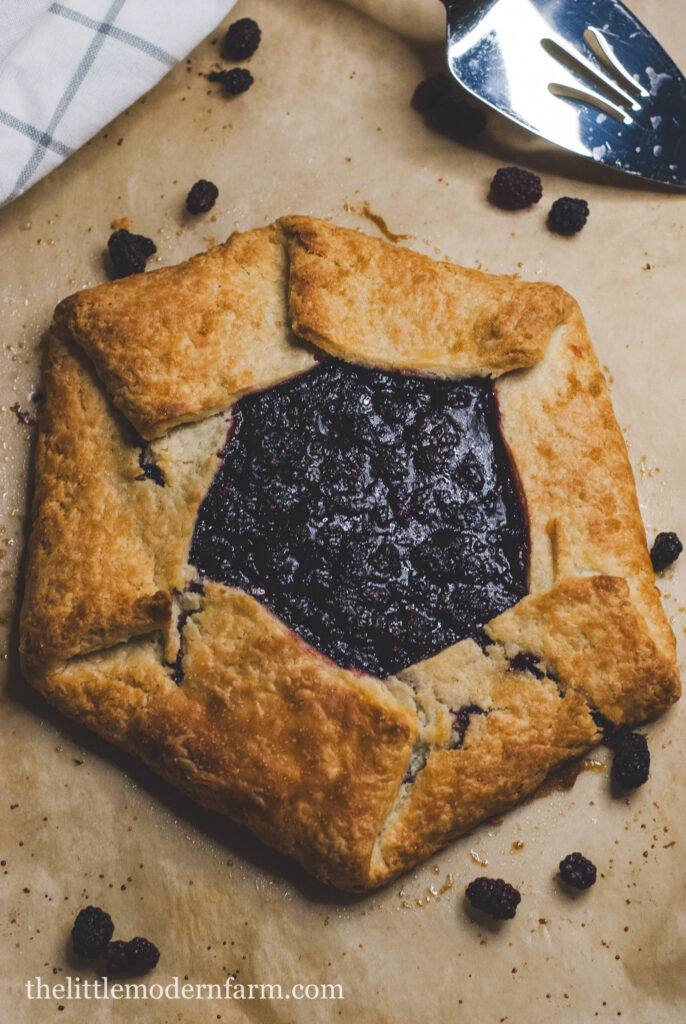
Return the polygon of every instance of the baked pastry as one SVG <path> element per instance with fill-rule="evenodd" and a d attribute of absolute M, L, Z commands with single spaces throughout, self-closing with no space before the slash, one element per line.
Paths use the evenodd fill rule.
<path fill-rule="evenodd" d="M 625 445 L 578 306 L 561 288 L 470 271 L 310 217 L 286 217 L 265 228 L 238 235 L 187 262 L 85 290 L 59 303 L 48 339 L 21 636 L 24 674 L 53 704 L 143 760 L 202 804 L 226 813 L 327 882 L 357 892 L 394 878 L 458 835 L 534 790 L 556 764 L 583 753 L 600 739 L 599 717 L 632 725 L 664 709 L 679 696 L 674 640 L 656 590 Z"/>

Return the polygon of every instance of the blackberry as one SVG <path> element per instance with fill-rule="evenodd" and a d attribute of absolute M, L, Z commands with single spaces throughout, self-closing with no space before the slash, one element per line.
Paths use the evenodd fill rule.
<path fill-rule="evenodd" d="M 209 211 L 214 205 L 218 196 L 218 188 L 213 182 L 203 179 L 198 179 L 188 193 L 186 200 L 186 208 L 189 213 L 194 214 L 200 214 Z"/>
<path fill-rule="evenodd" d="M 542 195 L 542 187 L 540 177 L 524 169 L 512 166 L 499 168 L 491 182 L 489 198 L 493 204 L 503 209 L 514 210 L 526 208 L 538 202 Z"/>
<path fill-rule="evenodd" d="M 157 251 L 155 244 L 151 239 L 145 236 L 132 233 L 125 229 L 120 229 L 110 236 L 107 243 L 109 253 L 115 273 L 115 277 L 119 278 L 143 272 L 145 268 L 147 259 Z"/>
<path fill-rule="evenodd" d="M 140 937 L 135 937 L 126 944 L 127 967 L 130 970 L 138 972 L 145 972 L 154 968 L 158 963 L 160 954 L 156 946 L 147 939 Z"/>
<path fill-rule="evenodd" d="M 105 952 L 106 963 L 106 967 L 111 970 L 126 970 L 128 967 L 127 946 L 127 942 L 120 940 L 108 942 Z"/>
<path fill-rule="evenodd" d="M 636 732 L 631 732 L 621 729 L 615 733 L 612 740 L 612 745 L 614 752 L 611 778 L 624 789 L 636 789 L 648 780 L 650 765 L 650 757 L 646 737 Z"/>
<path fill-rule="evenodd" d="M 469 104 L 454 97 L 448 96 L 440 100 L 427 111 L 426 122 L 431 129 L 460 143 L 474 138 L 486 127 L 486 120 L 482 112 Z"/>
<path fill-rule="evenodd" d="M 72 942 L 74 951 L 78 956 L 88 959 L 95 959 L 104 952 L 113 934 L 114 926 L 110 915 L 99 908 L 90 905 L 80 911 L 75 920 L 72 930 Z"/>
<path fill-rule="evenodd" d="M 261 31 L 257 23 L 249 17 L 245 17 L 233 22 L 227 31 L 222 43 L 221 52 L 225 59 L 233 61 L 244 61 L 253 55 L 259 46 L 261 38 Z"/>
<path fill-rule="evenodd" d="M 503 920 L 513 918 L 521 898 L 519 891 L 511 885 L 502 879 L 492 879 L 482 876 L 472 881 L 466 888 L 466 897 L 473 907 L 490 915 L 496 920 Z"/>
<path fill-rule="evenodd" d="M 548 215 L 547 224 L 550 230 L 561 235 L 570 236 L 581 230 L 584 226 L 589 215 L 589 208 L 586 200 L 567 197 L 563 197 L 554 201 Z"/>
<path fill-rule="evenodd" d="M 159 960 L 159 952 L 156 946 L 144 938 L 137 937 L 127 942 L 120 940 L 108 943 L 105 951 L 106 961 L 106 967 L 112 971 L 121 971 L 143 973 L 155 967 Z"/>
<path fill-rule="evenodd" d="M 419 83 L 415 88 L 411 104 L 418 113 L 426 115 L 440 102 L 446 99 L 451 94 L 452 80 L 444 74 L 435 74 Z"/>
<path fill-rule="evenodd" d="M 559 873 L 561 880 L 568 885 L 580 890 L 585 890 L 594 884 L 596 880 L 596 866 L 579 852 L 574 852 L 565 857 L 559 864 Z"/>
<path fill-rule="evenodd" d="M 246 91 L 250 88 L 254 80 L 252 75 L 247 69 L 241 68 L 234 68 L 229 70 L 224 70 L 217 72 L 212 72 L 207 76 L 209 81 L 214 82 L 220 82 L 225 93 L 229 95 L 238 95 Z"/>
<path fill-rule="evenodd" d="M 672 532 L 661 532 L 657 536 L 651 549 L 650 554 L 651 561 L 655 572 L 661 572 L 676 560 L 684 548 L 676 533 Z"/>

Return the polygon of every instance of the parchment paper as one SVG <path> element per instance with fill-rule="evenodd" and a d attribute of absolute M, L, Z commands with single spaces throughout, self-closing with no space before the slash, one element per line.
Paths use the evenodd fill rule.
<path fill-rule="evenodd" d="M 487 133 L 472 147 L 461 146 L 430 132 L 408 104 L 416 83 L 443 63 L 441 7 L 435 0 L 416 0 L 416 23 L 412 4 L 364 0 L 365 12 L 328 0 L 241 0 L 228 20 L 253 15 L 263 29 L 263 42 L 250 64 L 256 84 L 242 97 L 227 99 L 202 76 L 216 65 L 220 29 L 156 88 L 50 176 L 0 214 L 0 273 L 2 278 L 1 479 L 0 567 L 3 646 L 2 961 L 6 1021 L 295 1022 L 474 1022 L 478 1024 L 613 1021 L 653 1024 L 683 1021 L 686 990 L 684 884 L 683 713 L 680 705 L 645 729 L 653 756 L 650 782 L 628 797 L 612 796 L 606 750 L 601 748 L 567 791 L 556 787 L 449 847 L 400 881 L 366 897 L 350 898 L 325 888 L 229 822 L 194 807 L 138 764 L 54 712 L 23 683 L 17 667 L 15 601 L 18 592 L 33 428 L 20 419 L 39 384 L 39 340 L 60 297 L 105 278 L 102 253 L 114 219 L 125 217 L 158 244 L 157 264 L 174 263 L 239 229 L 252 228 L 287 212 L 311 213 L 377 233 L 370 211 L 419 250 L 491 271 L 559 282 L 580 300 L 612 390 L 617 417 L 625 429 L 649 540 L 661 529 L 686 534 L 686 479 L 684 473 L 684 228 L 686 197 L 606 173 L 533 140 L 491 115 Z M 91 902 L 113 915 L 117 938 L 145 935 L 160 946 L 163 958 L 148 982 L 224 983 L 228 974 L 247 984 L 341 984 L 343 1000 L 28 1000 L 25 982 L 97 977 L 69 953 L 69 933 L 76 911 Z M 471 919 L 463 904 L 464 886 L 481 872 L 504 877 L 524 893 L 515 920 L 489 928 Z M 543 176 L 544 199 L 536 208 L 516 214 L 496 210 L 486 200 L 490 177 L 502 163 L 522 163 Z M 686 67 L 686 35 L 680 5 L 633 0 L 633 8 Z M 544 220 L 553 198 L 584 196 L 592 209 L 586 229 L 570 241 L 548 233 Z M 580 849 L 599 866 L 597 886 L 576 898 L 561 893 L 553 877 L 561 857 Z M 659 583 L 683 654 L 686 555 Z M 194 219 L 182 212 L 186 191 L 199 176 L 215 180 L 221 192 L 213 213 Z"/>

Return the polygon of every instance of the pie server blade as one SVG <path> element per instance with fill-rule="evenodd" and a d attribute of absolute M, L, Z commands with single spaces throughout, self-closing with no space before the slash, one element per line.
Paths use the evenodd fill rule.
<path fill-rule="evenodd" d="M 447 10 L 448 62 L 453 76 L 468 92 L 528 130 L 579 155 L 626 172 L 674 186 L 686 186 L 686 79 L 648 29 L 618 0 L 443 0 Z"/>

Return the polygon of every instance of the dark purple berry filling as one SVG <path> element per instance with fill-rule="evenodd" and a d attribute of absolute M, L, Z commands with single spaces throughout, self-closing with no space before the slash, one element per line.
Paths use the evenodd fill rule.
<path fill-rule="evenodd" d="M 509 666 L 511 671 L 523 672 L 527 672 L 539 680 L 545 678 L 545 673 L 539 667 L 538 663 L 539 659 L 534 653 L 530 652 L 520 651 L 515 656 L 510 659 Z"/>
<path fill-rule="evenodd" d="M 201 576 L 240 588 L 260 600 L 307 641 L 342 667 L 353 667 L 383 677 L 434 654 L 460 639 L 479 634 L 479 627 L 526 595 L 529 551 L 528 522 L 512 464 L 500 431 L 497 404 L 492 382 L 482 379 L 444 381 L 362 368 L 329 359 L 305 375 L 240 400 L 234 410 L 221 465 L 200 508 L 191 544 L 190 560 Z"/>
<path fill-rule="evenodd" d="M 177 652 L 175 660 L 171 665 L 171 676 L 174 682 L 179 684 L 183 681 L 184 675 L 183 667 L 184 645 L 183 629 L 191 613 L 187 611 L 182 611 L 178 617 L 177 624 L 179 635 L 179 648 Z"/>
<path fill-rule="evenodd" d="M 150 449 L 147 445 L 143 445 L 139 457 L 139 465 L 142 471 L 141 475 L 135 479 L 139 480 L 151 479 L 157 486 L 165 486 L 164 476 L 160 468 L 155 461 L 154 457 Z"/>
<path fill-rule="evenodd" d="M 460 747 L 463 745 L 465 734 L 469 725 L 472 715 L 484 715 L 489 713 L 478 705 L 473 704 L 471 705 L 462 705 L 457 711 L 451 710 L 453 718 L 453 730 L 455 734 L 454 742 L 450 745 L 453 747 Z"/>

